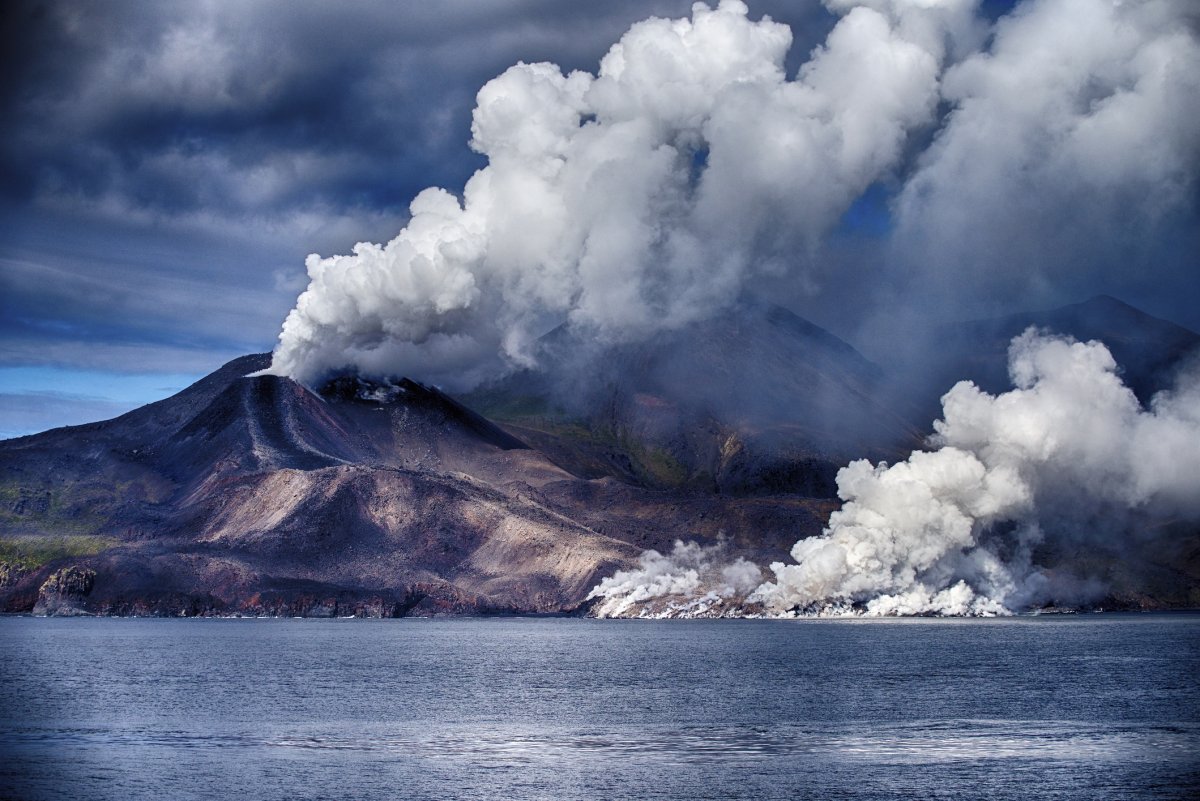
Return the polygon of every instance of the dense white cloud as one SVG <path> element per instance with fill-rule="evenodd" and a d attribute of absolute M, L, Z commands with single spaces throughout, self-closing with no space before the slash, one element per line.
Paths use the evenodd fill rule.
<path fill-rule="evenodd" d="M 1110 352 L 1099 342 L 1082 343 L 1029 330 L 1011 343 L 1010 372 L 1015 389 L 993 397 L 965 381 L 943 396 L 944 418 L 935 424 L 934 452 L 916 452 L 906 461 L 890 466 L 857 460 L 838 473 L 838 489 L 845 506 L 833 514 L 823 536 L 799 541 L 791 552 L 797 563 L 772 565 L 777 580 L 758 589 L 754 598 L 777 610 L 799 607 L 814 610 L 856 603 L 872 613 L 994 613 L 1050 600 L 1065 588 L 1052 585 L 1030 560 L 1030 548 L 1048 537 L 1105 543 L 1124 536 L 1130 511 L 1195 518 L 1200 509 L 1200 390 L 1194 375 L 1184 378 L 1174 392 L 1160 394 L 1146 410 L 1119 378 Z"/>
<path fill-rule="evenodd" d="M 483 230 L 488 258 L 470 268 L 479 295 L 467 308 L 415 319 L 440 323 L 424 340 L 405 341 L 368 320 L 343 332 L 352 360 L 321 350 L 312 361 L 354 361 L 452 383 L 466 384 L 528 357 L 530 336 L 567 317 L 631 338 L 685 320 L 743 290 L 769 296 L 848 337 L 881 311 L 911 310 L 912 317 L 973 316 L 963 301 L 985 299 L 988 313 L 1057 305 L 1104 291 L 1194 328 L 1198 216 L 1197 11 L 1191 0 L 1123 2 L 1025 0 L 993 26 L 966 0 L 829 0 L 823 5 L 754 0 L 749 17 L 769 13 L 792 24 L 795 44 L 778 25 L 713 26 L 706 40 L 680 0 L 615 0 L 603 4 L 444 2 L 432 7 L 366 1 L 348 8 L 313 2 L 211 2 L 170 9 L 125 0 L 13 4 L 3 57 L 9 79 L 0 95 L 6 123 L 0 142 L 5 257 L 60 264 L 64 247 L 94 260 L 88 269 L 105 293 L 68 306 L 35 290 L 9 291 L 7 321 L 46 340 L 189 340 L 205 315 L 154 317 L 162 277 L 203 278 L 204 294 L 243 322 L 225 326 L 221 347 L 265 348 L 297 290 L 273 286 L 273 275 L 302 276 L 304 252 L 341 253 L 357 240 L 386 241 L 404 222 L 409 201 L 431 183 L 459 191 L 484 159 L 464 150 L 477 87 L 520 58 L 591 69 L 633 20 L 653 13 L 665 18 L 638 28 L 644 41 L 667 46 L 638 55 L 634 32 L 585 93 L 596 123 L 569 134 L 571 155 L 596 157 L 556 176 L 509 168 L 486 193 L 514 211 Z M 829 244 L 822 237 L 865 181 L 875 180 L 868 208 L 896 198 L 895 237 L 881 214 Z M 895 324 L 880 324 L 858 343 L 870 351 L 897 340 Z M 528 166 L 558 145 L 541 142 L 506 159 Z M 573 111 L 554 90 L 536 115 Z M 145 299 L 137 312 L 105 304 L 129 293 Z M 497 158 L 506 147 L 499 118 L 488 124 Z M 748 73 L 723 90 L 712 89 L 729 68 Z M 516 86 L 531 101 L 552 84 Z M 519 270 L 510 266 L 526 252 L 536 256 Z M 137 267 L 133 282 L 111 267 Z"/>
<path fill-rule="evenodd" d="M 1178 234 L 1178 215 L 1194 214 L 1196 180 L 1200 158 L 1200 50 L 1194 4 L 1186 0 L 1143 0 L 1123 3 L 1088 0 L 1028 0 L 996 24 L 992 46 L 947 69 L 941 91 L 953 110 L 899 196 L 895 243 L 898 265 L 923 292 L 970 300 L 997 294 L 1007 297 L 1038 297 L 1038 292 L 1099 286 L 1137 291 L 1182 257 L 1194 263 L 1194 254 L 1158 247 L 1158 239 Z"/>
<path fill-rule="evenodd" d="M 651 19 L 634 25 L 601 61 L 599 73 L 563 72 L 551 64 L 517 64 L 479 90 L 471 145 L 489 160 L 467 183 L 460 202 L 441 190 L 426 190 L 413 203 L 411 224 L 386 246 L 360 244 L 351 256 L 308 259 L 311 282 L 284 326 L 272 371 L 307 380 L 347 366 L 366 372 L 406 372 L 458 389 L 533 359 L 531 343 L 548 325 L 566 318 L 608 340 L 634 339 L 704 318 L 732 302 L 755 276 L 781 269 L 796 248 L 813 247 L 856 197 L 901 157 L 909 131 L 931 121 L 938 97 L 938 77 L 947 42 L 970 25 L 973 4 L 957 0 L 834 5 L 844 16 L 792 81 L 783 73 L 791 30 L 766 18 L 753 21 L 744 3 L 728 0 L 715 9 L 697 3 L 690 19 Z"/>
<path fill-rule="evenodd" d="M 854 297 L 844 284 L 871 281 L 876 300 L 895 310 L 1023 298 L 1027 303 L 1096 289 L 1145 291 L 1145 272 L 1185 270 L 1200 154 L 1200 42 L 1186 4 L 1173 0 L 1115 3 L 1074 0 L 1028 0 L 988 30 L 971 0 L 830 0 L 826 5 L 841 18 L 791 80 L 783 70 L 792 32 L 767 18 L 755 21 L 741 2 L 694 6 L 691 19 L 651 19 L 635 24 L 604 57 L 596 74 L 522 62 L 487 84 L 478 94 L 471 145 L 489 161 L 466 185 L 458 209 L 438 208 L 443 224 L 422 226 L 427 265 L 408 261 L 416 231 L 405 231 L 389 246 L 361 246 L 353 256 L 309 260 L 312 284 L 284 327 L 273 370 L 309 381 L 332 369 L 412 373 L 458 389 L 532 360 L 534 337 L 565 319 L 607 340 L 634 340 L 710 316 L 768 278 L 820 296 Z M 824 237 L 872 183 L 897 181 L 894 229 L 875 254 L 840 274 L 821 267 Z M 397 287 L 368 273 L 444 273 L 435 283 L 402 279 Z"/>

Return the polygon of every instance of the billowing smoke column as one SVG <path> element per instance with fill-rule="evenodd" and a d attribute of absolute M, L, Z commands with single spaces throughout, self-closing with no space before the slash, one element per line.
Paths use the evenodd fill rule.
<path fill-rule="evenodd" d="M 351 368 L 366 374 L 409 374 L 459 391 L 533 359 L 533 339 L 564 319 L 608 341 L 633 340 L 704 318 L 734 301 L 753 276 L 794 268 L 795 253 L 814 246 L 859 194 L 900 159 L 909 131 L 933 121 L 946 49 L 972 34 L 975 0 L 825 0 L 841 20 L 792 81 L 782 68 L 792 32 L 767 18 L 752 22 L 743 2 L 724 0 L 716 10 L 697 3 L 690 20 L 649 19 L 633 26 L 602 60 L 598 74 L 563 73 L 553 64 L 517 64 L 482 88 L 474 113 L 471 146 L 489 159 L 458 198 L 443 189 L 429 188 L 414 198 L 409 225 L 388 245 L 358 244 L 351 255 L 307 259 L 310 283 L 284 324 L 271 371 L 311 382 L 331 370 Z"/>
<path fill-rule="evenodd" d="M 783 72 L 791 31 L 765 17 L 755 22 L 742 2 L 727 0 L 715 9 L 697 3 L 689 20 L 650 19 L 633 26 L 605 56 L 596 75 L 520 63 L 482 87 L 474 113 L 471 146 L 489 160 L 458 196 L 430 188 L 413 199 L 409 224 L 388 245 L 358 244 L 351 255 L 307 259 L 310 283 L 284 324 L 270 371 L 310 383 L 343 368 L 382 377 L 404 374 L 460 391 L 536 360 L 536 336 L 565 320 L 599 342 L 636 341 L 713 316 L 764 276 L 786 274 L 800 286 L 824 236 L 868 186 L 900 175 L 888 234 L 871 264 L 888 305 L 922 314 L 932 305 L 1125 282 L 1131 264 L 1195 273 L 1186 243 L 1193 243 L 1200 158 L 1200 26 L 1192 0 L 1025 0 L 987 31 L 975 16 L 976 0 L 824 0 L 841 19 L 792 80 Z M 747 564 L 728 574 L 715 553 L 683 546 L 605 581 L 594 593 L 602 613 L 717 610 L 999 614 L 1053 598 L 1063 588 L 1031 564 L 1033 550 L 1046 539 L 1104 537 L 1123 529 L 1126 514 L 1195 514 L 1200 482 L 1200 383 L 1192 380 L 1142 410 L 1102 346 L 1029 333 L 1012 344 L 1011 369 L 1016 390 L 994 397 L 961 383 L 948 393 L 932 450 L 892 466 L 855 462 L 839 472 L 842 506 L 822 536 L 796 543 L 793 565 L 773 564 L 774 580 L 749 589 Z M 860 294 L 864 268 L 850 267 L 846 280 Z M 891 288 L 908 286 L 911 294 L 897 302 Z"/>
<path fill-rule="evenodd" d="M 635 341 L 712 316 L 768 276 L 784 275 L 794 288 L 860 299 L 867 283 L 880 307 L 845 312 L 880 317 L 874 325 L 893 332 L 893 315 L 997 298 L 1076 297 L 1104 282 L 1110 292 L 1138 285 L 1157 269 L 1176 277 L 1194 272 L 1196 182 L 1200 169 L 1200 25 L 1193 0 L 1026 0 L 989 27 L 975 15 L 977 0 L 824 0 L 840 20 L 792 80 L 783 73 L 790 29 L 767 18 L 754 21 L 741 1 L 728 0 L 715 9 L 697 3 L 690 19 L 650 19 L 636 24 L 607 52 L 597 73 L 563 72 L 553 64 L 518 64 L 482 87 L 474 113 L 471 146 L 489 160 L 458 195 L 431 187 L 412 200 L 410 224 L 386 245 L 360 243 L 351 255 L 307 259 L 310 283 L 284 324 L 271 371 L 312 383 L 330 371 L 348 369 L 378 376 L 405 374 L 459 391 L 536 360 L 535 337 L 566 320 L 599 342 Z M 832 272 L 821 266 L 821 238 L 873 182 L 903 178 L 895 182 L 890 231 L 871 256 Z"/>
<path fill-rule="evenodd" d="M 671 565 L 665 556 L 599 585 L 592 594 L 603 599 L 602 613 L 621 614 L 642 610 L 645 598 L 662 598 L 666 586 L 685 593 L 658 606 L 657 612 L 688 614 L 690 600 L 711 594 L 707 608 L 777 614 L 1005 614 L 1054 600 L 1081 588 L 1054 582 L 1031 561 L 1031 550 L 1044 541 L 1108 544 L 1127 536 L 1132 516 L 1200 520 L 1200 370 L 1182 376 L 1175 391 L 1158 394 L 1147 409 L 1121 381 L 1109 351 L 1099 342 L 1082 343 L 1030 329 L 1012 341 L 1008 361 L 1014 390 L 992 397 L 969 382 L 960 382 L 943 397 L 944 418 L 935 423 L 934 451 L 919 451 L 895 466 L 856 461 L 841 470 L 836 480 L 843 503 L 821 536 L 798 541 L 792 551 L 795 564 L 772 564 L 775 579 L 747 592 L 720 581 L 680 583 L 687 559 Z M 719 566 L 708 566 L 708 576 L 720 576 Z"/>

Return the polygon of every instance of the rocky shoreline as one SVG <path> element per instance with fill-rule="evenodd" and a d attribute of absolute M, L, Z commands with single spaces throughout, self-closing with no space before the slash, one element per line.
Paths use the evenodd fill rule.
<path fill-rule="evenodd" d="M 19 585 L 6 587 L 2 615 L 43 617 L 222 618 L 234 619 L 329 618 L 384 619 L 457 616 L 488 617 L 591 617 L 596 601 L 585 601 L 574 607 L 542 611 L 488 604 L 485 599 L 465 597 L 446 584 L 415 585 L 400 591 L 388 593 L 330 589 L 326 592 L 267 590 L 228 600 L 210 596 L 199 597 L 182 593 L 151 592 L 139 597 L 97 591 L 96 570 L 78 565 L 69 565 L 51 570 L 27 571 Z M 1016 616 L 1066 615 L 1112 612 L 1200 612 L 1196 604 L 1166 604 L 1143 597 L 1130 596 L 1122 598 L 1112 597 L 1094 605 L 1077 608 L 1055 606 L 1023 612 Z M 672 619 L 681 617 L 723 619 L 762 619 L 764 615 L 745 615 L 734 609 L 713 609 L 711 614 L 685 615 L 634 613 L 627 617 L 641 619 Z M 843 614 L 782 616 L 777 619 L 802 619 L 810 617 L 858 618 L 851 610 Z M 29 591 L 43 575 L 34 592 Z"/>

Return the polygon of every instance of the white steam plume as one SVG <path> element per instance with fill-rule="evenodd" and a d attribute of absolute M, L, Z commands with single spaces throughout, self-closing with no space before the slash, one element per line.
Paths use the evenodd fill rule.
<path fill-rule="evenodd" d="M 776 610 L 860 604 L 871 614 L 984 614 L 1018 610 L 1045 599 L 1044 576 L 1029 563 L 1030 548 L 1048 536 L 1102 542 L 1115 534 L 1129 511 L 1196 516 L 1200 509 L 1200 383 L 1185 380 L 1175 392 L 1160 394 L 1146 410 L 1116 374 L 1116 364 L 1103 344 L 1050 336 L 1031 329 L 1013 340 L 1009 355 L 1014 390 L 992 397 L 969 382 L 960 382 L 943 397 L 944 419 L 935 423 L 934 452 L 914 452 L 907 461 L 891 466 L 857 461 L 840 470 L 837 481 L 844 507 L 833 514 L 824 535 L 798 542 L 791 553 L 797 564 L 772 564 L 777 579 L 756 591 L 755 599 Z M 1001 523 L 1012 530 L 996 542 L 984 538 Z"/>
<path fill-rule="evenodd" d="M 671 554 L 664 555 L 653 549 L 642 554 L 637 568 L 618 572 L 604 580 L 591 591 L 587 599 L 598 601 L 590 613 L 597 617 L 694 617 L 717 616 L 736 612 L 762 581 L 762 570 L 742 557 L 727 563 L 724 542 L 705 548 L 694 542 L 675 541 Z"/>
<path fill-rule="evenodd" d="M 1032 549 L 1044 540 L 1105 544 L 1124 538 L 1139 519 L 1200 519 L 1200 370 L 1182 376 L 1175 390 L 1158 394 L 1146 409 L 1120 380 L 1110 351 L 1100 342 L 1082 343 L 1030 329 L 1013 340 L 1008 357 L 1014 390 L 992 397 L 969 382 L 960 382 L 943 397 L 944 417 L 935 423 L 934 452 L 916 451 L 905 461 L 891 466 L 859 460 L 842 469 L 836 478 L 843 505 L 820 536 L 798 541 L 792 551 L 795 564 L 772 564 L 775 579 L 748 593 L 717 592 L 726 615 L 732 603 L 754 614 L 983 615 L 1017 612 L 1081 589 L 1080 578 L 1055 583 L 1031 561 Z M 654 612 L 687 616 L 692 602 L 709 590 L 690 580 L 694 551 L 678 548 L 670 559 L 653 552 L 640 571 L 620 573 L 598 586 L 592 595 L 604 598 L 603 612 L 615 615 L 640 614 L 647 599 L 655 599 Z M 704 573 L 719 576 L 720 566 L 708 558 Z"/>
<path fill-rule="evenodd" d="M 603 59 L 598 73 L 563 73 L 553 64 L 517 64 L 482 88 L 474 113 L 471 146 L 489 159 L 458 198 L 441 189 L 427 189 L 413 200 L 409 225 L 387 245 L 360 243 L 351 255 L 306 260 L 311 281 L 285 322 L 270 371 L 311 382 L 330 370 L 353 368 L 368 374 L 407 373 L 460 391 L 514 366 L 531 364 L 533 338 L 564 318 L 610 341 L 636 339 L 708 316 L 733 301 L 753 276 L 782 271 L 796 249 L 812 248 L 861 192 L 899 161 L 909 131 L 932 122 L 947 48 L 957 50 L 973 35 L 975 0 L 826 0 L 827 7 L 843 16 L 793 81 L 783 73 L 792 32 L 767 18 L 752 22 L 743 2 L 724 0 L 716 10 L 698 2 L 690 19 L 650 19 L 634 25 Z"/>
<path fill-rule="evenodd" d="M 922 153 L 896 204 L 894 246 L 911 281 L 926 296 L 937 290 L 955 298 L 1029 297 L 1048 287 L 1066 287 L 1072 296 L 1099 285 L 1125 287 L 1155 280 L 1182 259 L 1194 273 L 1195 256 L 1186 245 L 1170 250 L 1159 245 L 1180 222 L 1173 215 L 1195 213 L 1196 181 L 1200 162 L 1200 9 L 1195 0 L 1027 0 L 995 25 L 991 47 L 947 68 L 942 83 L 943 98 L 954 107 L 932 145 Z M 963 265 L 970 265 L 970 280 L 964 280 Z"/>

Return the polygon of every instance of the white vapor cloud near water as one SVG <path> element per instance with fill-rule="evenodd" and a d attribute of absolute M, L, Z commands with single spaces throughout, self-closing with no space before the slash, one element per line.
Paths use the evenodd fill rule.
<path fill-rule="evenodd" d="M 792 80 L 782 67 L 793 37 L 788 27 L 765 18 L 754 21 L 739 0 L 725 0 L 715 9 L 696 3 L 690 19 L 649 19 L 633 25 L 603 59 L 596 75 L 578 71 L 565 75 L 553 63 L 517 64 L 479 90 L 470 146 L 489 160 L 458 196 L 430 187 L 413 199 L 409 224 L 387 245 L 359 243 L 351 255 L 307 258 L 310 281 L 284 325 L 270 371 L 311 382 L 338 368 L 379 375 L 410 374 L 458 391 L 533 361 L 535 337 L 564 319 L 606 341 L 633 341 L 707 317 L 732 303 L 755 277 L 793 270 L 796 252 L 814 248 L 855 199 L 901 159 L 910 132 L 932 123 L 939 98 L 939 76 L 949 53 L 965 49 L 978 35 L 974 0 L 826 0 L 841 19 Z"/>
<path fill-rule="evenodd" d="M 793 564 L 771 564 L 774 579 L 750 591 L 692 576 L 696 551 L 677 547 L 678 560 L 655 555 L 634 572 L 618 574 L 593 590 L 603 614 L 628 614 L 644 609 L 639 603 L 677 591 L 681 596 L 659 604 L 654 613 L 688 615 L 692 599 L 711 596 L 707 607 L 757 614 L 984 615 L 1011 613 L 1099 589 L 1041 569 L 1032 560 L 1033 549 L 1044 542 L 1108 545 L 1130 536 L 1129 523 L 1137 518 L 1200 520 L 1200 369 L 1182 374 L 1175 389 L 1158 394 L 1145 409 L 1122 382 L 1111 354 L 1101 342 L 1080 342 L 1031 329 L 1012 341 L 1008 358 L 1013 390 L 993 396 L 964 380 L 943 396 L 943 418 L 934 424 L 933 450 L 914 452 L 907 460 L 893 465 L 856 461 L 839 471 L 836 484 L 843 503 L 820 536 L 801 540 L 792 549 Z M 704 575 L 720 576 L 720 565 L 707 565 Z"/>
<path fill-rule="evenodd" d="M 759 587 L 762 581 L 762 570 L 744 558 L 728 561 L 724 542 L 705 547 L 693 542 L 675 541 L 672 553 L 664 554 L 652 549 L 643 553 L 636 568 L 618 572 L 602 581 L 588 596 L 598 601 L 590 612 L 597 617 L 654 616 L 706 616 L 738 611 L 738 603 L 730 604 L 730 600 L 743 599 Z"/>

